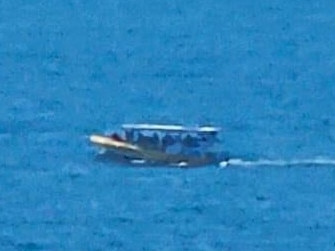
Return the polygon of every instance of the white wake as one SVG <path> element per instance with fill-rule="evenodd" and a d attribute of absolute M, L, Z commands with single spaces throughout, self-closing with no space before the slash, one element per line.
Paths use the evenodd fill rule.
<path fill-rule="evenodd" d="M 266 159 L 254 160 L 232 159 L 225 161 L 220 162 L 220 166 L 222 167 L 231 166 L 242 166 L 246 167 L 261 166 L 284 166 L 282 167 L 289 166 L 304 166 L 308 165 L 315 166 L 335 166 L 335 157 L 334 159 L 330 158 L 318 157 L 317 158 L 309 159 L 303 159 L 283 160 L 279 160 L 281 159 L 275 160 Z"/>

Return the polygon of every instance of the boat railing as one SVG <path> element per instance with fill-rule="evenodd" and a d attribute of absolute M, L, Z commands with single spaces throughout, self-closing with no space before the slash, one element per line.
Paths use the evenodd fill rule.
<path fill-rule="evenodd" d="M 205 133 L 200 133 L 184 132 L 186 133 L 174 132 L 170 133 L 158 131 L 147 131 L 143 130 L 139 131 L 129 130 L 125 130 L 125 137 L 126 141 L 130 143 L 135 144 L 145 149 L 158 150 L 164 152 L 178 152 L 182 153 L 191 152 L 203 152 L 207 151 L 214 145 L 217 140 L 216 135 Z"/>

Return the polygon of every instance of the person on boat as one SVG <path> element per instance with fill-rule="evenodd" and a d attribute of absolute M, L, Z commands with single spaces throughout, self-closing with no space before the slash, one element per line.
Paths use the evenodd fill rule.
<path fill-rule="evenodd" d="M 138 138 L 136 142 L 136 144 L 144 148 L 148 148 L 150 149 L 154 148 L 154 139 L 152 137 L 143 135 L 142 133 L 138 133 Z"/>
<path fill-rule="evenodd" d="M 123 142 L 126 141 L 120 136 L 116 133 L 114 133 L 110 136 L 113 140 Z"/>
<path fill-rule="evenodd" d="M 142 133 L 138 133 L 136 142 L 137 144 L 141 144 L 141 142 L 143 142 L 144 137 Z"/>
<path fill-rule="evenodd" d="M 159 137 L 157 133 L 156 133 L 152 136 L 143 136 L 141 140 L 140 144 L 145 147 L 151 149 L 157 149 L 159 146 Z"/>
<path fill-rule="evenodd" d="M 215 131 L 215 133 L 205 134 L 201 136 L 199 143 L 200 143 L 202 147 L 208 147 L 212 146 L 216 143 L 220 141 L 216 138 L 217 134 Z"/>
<path fill-rule="evenodd" d="M 162 148 L 164 151 L 168 148 L 167 147 L 171 146 L 175 144 L 175 140 L 174 139 L 171 135 L 168 134 L 166 135 L 162 138 Z"/>
<path fill-rule="evenodd" d="M 199 147 L 199 144 L 196 138 L 192 137 L 188 134 L 183 140 L 182 142 L 185 147 L 192 148 Z"/>
<path fill-rule="evenodd" d="M 127 131 L 129 130 L 125 131 L 125 137 L 126 141 L 131 142 L 133 143 L 134 139 L 134 132 L 132 131 Z"/>
<path fill-rule="evenodd" d="M 152 139 L 152 143 L 157 146 L 159 145 L 159 140 L 160 142 L 158 134 L 156 133 L 155 132 Z"/>

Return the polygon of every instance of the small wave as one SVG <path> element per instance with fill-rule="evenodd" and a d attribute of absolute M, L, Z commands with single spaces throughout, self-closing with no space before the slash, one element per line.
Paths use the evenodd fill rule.
<path fill-rule="evenodd" d="M 242 166 L 246 167 L 259 166 L 302 166 L 306 165 L 325 166 L 335 166 L 335 159 L 317 157 L 319 158 L 310 159 L 306 159 L 286 160 L 279 160 L 281 159 L 275 160 L 266 159 L 254 160 L 232 159 L 225 161 L 220 162 L 220 166 L 222 167 L 231 166 Z"/>

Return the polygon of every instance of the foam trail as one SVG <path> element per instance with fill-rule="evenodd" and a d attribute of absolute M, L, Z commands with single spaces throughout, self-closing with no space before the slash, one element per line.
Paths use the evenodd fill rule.
<path fill-rule="evenodd" d="M 325 158 L 320 158 L 322 157 L 318 158 L 311 159 L 283 160 L 272 160 L 262 159 L 253 161 L 240 159 L 231 159 L 227 161 L 222 161 L 220 164 L 221 167 L 232 166 L 243 166 L 247 167 L 258 166 L 301 166 L 305 165 L 324 166 L 335 166 L 335 159 Z"/>

